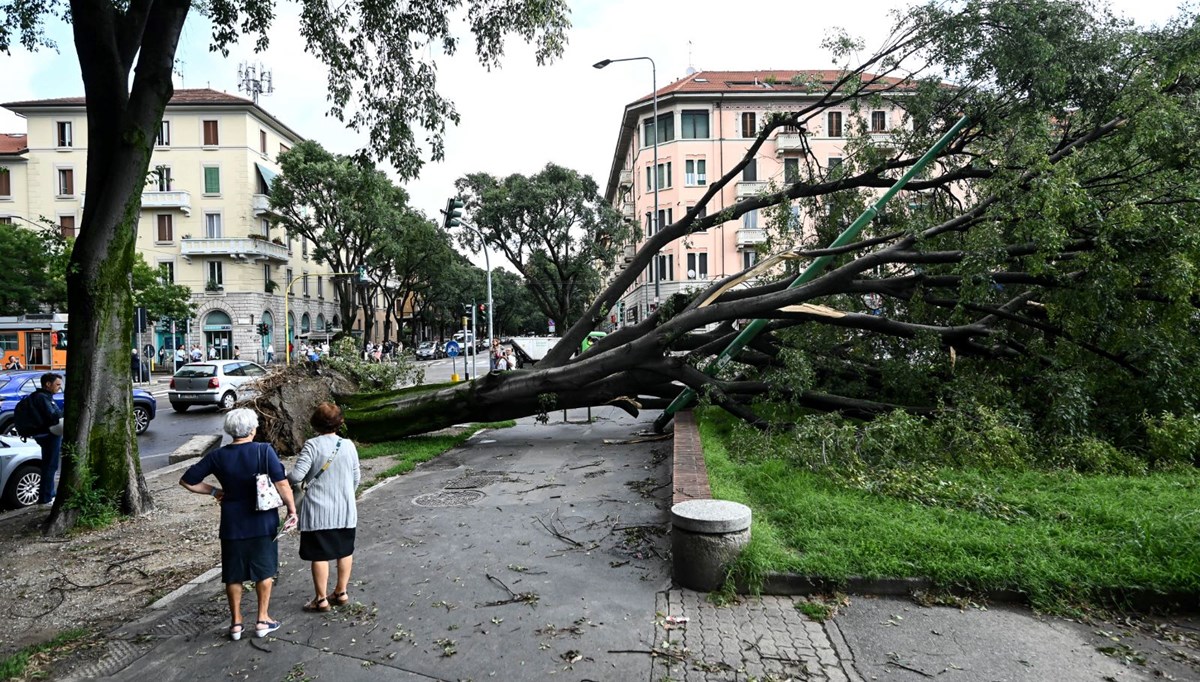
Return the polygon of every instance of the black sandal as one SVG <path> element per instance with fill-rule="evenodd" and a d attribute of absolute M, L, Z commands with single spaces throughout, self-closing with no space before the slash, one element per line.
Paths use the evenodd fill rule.
<path fill-rule="evenodd" d="M 313 599 L 302 607 L 305 612 L 328 612 L 331 608 L 327 598 L 323 597 Z"/>
<path fill-rule="evenodd" d="M 342 592 L 338 593 L 334 593 L 330 601 L 333 605 L 340 606 L 348 603 L 350 599 L 347 592 Z"/>

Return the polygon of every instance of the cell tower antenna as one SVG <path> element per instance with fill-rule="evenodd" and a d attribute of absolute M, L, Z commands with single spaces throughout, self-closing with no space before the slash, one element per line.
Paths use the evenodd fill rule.
<path fill-rule="evenodd" d="M 692 50 L 692 41 L 688 39 L 688 66 L 686 72 L 688 76 L 695 74 L 696 70 L 693 65 Z"/>
<path fill-rule="evenodd" d="M 256 105 L 259 101 L 260 95 L 268 95 L 273 93 L 273 73 L 260 63 L 256 64 L 243 62 L 238 65 L 238 91 L 248 93 Z"/>

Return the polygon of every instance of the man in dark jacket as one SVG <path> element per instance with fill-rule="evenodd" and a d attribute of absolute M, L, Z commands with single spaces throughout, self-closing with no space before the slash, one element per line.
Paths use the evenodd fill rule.
<path fill-rule="evenodd" d="M 39 389 L 22 400 L 30 400 L 38 427 L 37 432 L 33 437 L 41 449 L 41 483 L 39 491 L 39 504 L 51 504 L 56 494 L 55 478 L 59 469 L 62 439 L 60 434 L 51 433 L 51 427 L 57 426 L 62 416 L 62 411 L 52 397 L 63 390 L 63 378 L 54 372 L 41 375 Z"/>

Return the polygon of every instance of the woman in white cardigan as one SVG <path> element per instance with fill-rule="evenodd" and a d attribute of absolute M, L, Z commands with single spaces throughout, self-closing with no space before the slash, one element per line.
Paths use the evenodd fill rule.
<path fill-rule="evenodd" d="M 295 486 L 307 480 L 307 491 L 299 507 L 300 557 L 310 563 L 315 592 L 315 598 L 304 606 L 305 611 L 328 612 L 332 605 L 341 605 L 350 601 L 347 592 L 352 566 L 357 520 L 356 491 L 362 477 L 355 443 L 336 434 L 343 421 L 341 409 L 329 402 L 317 406 L 309 422 L 319 435 L 306 441 L 288 478 Z M 337 573 L 335 592 L 331 595 L 327 594 L 330 561 L 336 561 Z"/>

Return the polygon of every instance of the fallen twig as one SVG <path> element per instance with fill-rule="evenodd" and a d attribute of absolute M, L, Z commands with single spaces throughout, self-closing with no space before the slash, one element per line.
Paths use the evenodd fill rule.
<path fill-rule="evenodd" d="M 565 487 L 565 484 L 559 484 L 555 483 L 553 484 L 545 484 L 534 487 L 526 490 L 518 491 L 517 494 L 522 494 L 530 492 L 541 489 L 556 487 Z"/>
<path fill-rule="evenodd" d="M 590 463 L 574 467 L 570 467 L 570 470 L 575 470 L 597 466 L 603 465 L 604 461 L 603 459 L 598 459 Z"/>
<path fill-rule="evenodd" d="M 913 672 L 928 678 L 932 678 L 936 676 L 913 667 L 908 666 L 898 662 L 889 660 L 884 662 L 884 665 L 890 665 Z"/>
<path fill-rule="evenodd" d="M 495 601 L 477 604 L 477 607 L 489 607 L 505 605 L 517 603 L 524 603 L 530 606 L 535 606 L 539 598 L 537 594 L 532 592 L 520 593 L 513 592 L 502 580 L 490 574 L 485 574 L 488 580 L 497 584 L 505 590 L 510 595 L 509 599 Z"/>
<path fill-rule="evenodd" d="M 678 653 L 668 650 L 608 650 L 607 653 L 616 654 L 646 654 L 652 657 L 664 657 L 679 661 L 687 661 L 687 655 L 682 653 Z"/>
<path fill-rule="evenodd" d="M 161 549 L 156 549 L 119 561 L 111 563 L 107 567 L 106 572 L 111 571 L 112 569 L 152 555 L 162 551 Z"/>
<path fill-rule="evenodd" d="M 551 521 L 551 525 L 547 525 L 539 516 L 535 519 L 546 530 L 559 539 L 570 544 L 575 547 L 581 548 L 585 545 L 567 536 L 553 528 L 553 518 Z"/>

